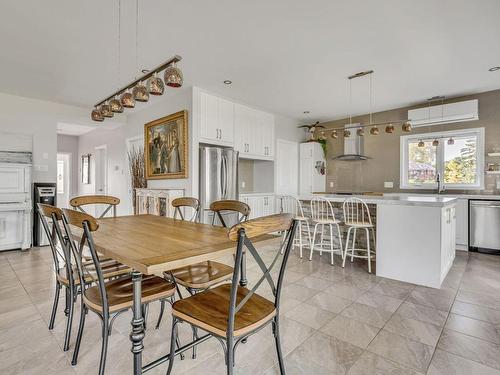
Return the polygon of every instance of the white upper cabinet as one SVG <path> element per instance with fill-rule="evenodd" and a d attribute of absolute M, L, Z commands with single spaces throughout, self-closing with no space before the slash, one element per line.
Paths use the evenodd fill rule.
<path fill-rule="evenodd" d="M 251 159 L 270 160 L 274 160 L 274 116 L 268 113 L 250 108 L 239 104 L 235 104 L 234 113 L 235 111 L 235 122 L 236 150 L 240 152 L 240 157 Z"/>
<path fill-rule="evenodd" d="M 213 144 L 222 145 L 233 146 L 234 142 L 234 104 L 227 100 L 208 94 L 204 92 L 200 92 L 200 140 Z"/>

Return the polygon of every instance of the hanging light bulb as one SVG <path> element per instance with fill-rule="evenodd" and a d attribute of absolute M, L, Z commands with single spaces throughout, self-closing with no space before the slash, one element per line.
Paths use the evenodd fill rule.
<path fill-rule="evenodd" d="M 365 135 L 364 128 L 358 128 L 356 132 L 358 136 L 363 136 Z"/>
<path fill-rule="evenodd" d="M 373 126 L 370 130 L 370 134 L 375 135 L 379 135 L 379 130 L 377 126 Z"/>
<path fill-rule="evenodd" d="M 125 110 L 124 109 L 122 105 L 118 99 L 114 98 L 109 101 L 109 105 L 112 112 L 117 113 L 121 113 Z"/>
<path fill-rule="evenodd" d="M 410 121 L 405 121 L 402 126 L 402 131 L 405 132 L 411 132 L 412 128 L 411 123 Z"/>
<path fill-rule="evenodd" d="M 149 94 L 154 95 L 162 95 L 164 92 L 164 84 L 161 78 L 157 77 L 157 73 L 154 73 L 154 75 L 148 79 L 147 83 L 147 87 Z"/>
<path fill-rule="evenodd" d="M 346 130 L 348 129 L 344 130 L 343 134 L 345 138 L 347 138 L 351 136 L 351 134 L 350 130 Z"/>
<path fill-rule="evenodd" d="M 333 130 L 331 134 L 331 138 L 336 139 L 338 138 L 338 135 L 337 130 Z"/>
<path fill-rule="evenodd" d="M 450 137 L 447 142 L 448 145 L 454 145 L 455 141 L 454 141 L 453 137 Z"/>
<path fill-rule="evenodd" d="M 91 113 L 91 119 L 94 121 L 100 122 L 104 121 L 104 117 L 101 112 L 98 108 L 95 108 Z"/>
<path fill-rule="evenodd" d="M 326 140 L 325 132 L 323 131 L 321 131 L 319 136 L 319 140 Z"/>
<path fill-rule="evenodd" d="M 385 132 L 390 134 L 394 132 L 395 129 L 393 124 L 390 124 L 386 126 L 385 131 Z"/>
<path fill-rule="evenodd" d="M 177 88 L 182 86 L 183 82 L 183 75 L 181 70 L 177 67 L 176 66 L 175 62 L 171 62 L 173 63 L 167 67 L 164 72 L 164 81 L 166 85 L 172 87 Z"/>
<path fill-rule="evenodd" d="M 419 140 L 418 144 L 419 145 L 417 146 L 421 148 L 425 146 L 425 144 L 423 140 Z"/>
<path fill-rule="evenodd" d="M 149 93 L 146 87 L 141 82 L 136 86 L 132 89 L 132 94 L 135 100 L 141 102 L 147 102 L 149 99 Z"/>
<path fill-rule="evenodd" d="M 112 112 L 109 104 L 102 104 L 100 107 L 100 111 L 102 115 L 102 116 L 110 118 L 114 116 L 114 113 Z"/>
<path fill-rule="evenodd" d="M 434 139 L 432 143 L 433 146 L 436 147 L 440 144 L 439 143 L 438 139 Z"/>
<path fill-rule="evenodd" d="M 134 108 L 135 106 L 135 100 L 133 96 L 130 92 L 127 91 L 122 94 L 120 98 L 120 101 L 123 107 L 128 108 Z"/>

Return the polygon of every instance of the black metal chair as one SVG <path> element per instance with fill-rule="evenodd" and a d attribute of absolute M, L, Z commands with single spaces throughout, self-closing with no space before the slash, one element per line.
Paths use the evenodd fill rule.
<path fill-rule="evenodd" d="M 102 322 L 102 343 L 99 370 L 99 374 L 103 375 L 105 370 L 108 341 L 114 319 L 133 306 L 133 287 L 131 274 L 106 282 L 93 240 L 92 233 L 98 230 L 99 226 L 95 218 L 87 214 L 73 210 L 63 209 L 62 223 L 67 238 L 74 238 L 71 227 L 76 227 L 81 233 L 81 239 L 78 246 L 74 240 L 68 241 L 70 250 L 76 260 L 80 285 L 84 286 L 81 292 L 81 310 L 79 328 L 74 352 L 71 364 L 76 365 L 84 328 L 86 315 L 89 310 L 97 314 Z M 160 300 L 170 300 L 175 292 L 175 285 L 157 276 L 145 276 L 142 282 L 142 304 L 147 306 L 150 302 Z M 83 261 L 82 251 L 85 245 L 88 246 L 91 256 L 93 269 L 89 269 L 89 264 Z M 90 286 L 85 280 L 89 278 L 93 280 L 94 285 Z M 147 312 L 143 310 L 143 316 Z"/>
<path fill-rule="evenodd" d="M 239 285 L 240 277 L 240 267 L 235 266 L 231 284 L 225 284 L 206 290 L 184 299 L 175 302 L 172 307 L 173 320 L 169 361 L 169 366 L 167 374 L 171 373 L 175 356 L 210 337 L 214 337 L 219 340 L 224 350 L 228 375 L 233 374 L 235 350 L 240 343 L 267 325 L 272 324 L 281 375 L 285 373 L 279 334 L 279 319 L 280 297 L 286 265 L 292 246 L 297 224 L 292 215 L 286 214 L 279 214 L 255 219 L 238 224 L 231 228 L 228 235 L 230 239 L 237 242 L 235 265 L 240 265 L 244 252 L 250 253 L 256 261 L 264 275 L 249 289 Z M 267 267 L 250 239 L 263 235 L 287 230 L 287 238 L 276 252 L 276 257 Z M 177 326 L 179 322 L 186 322 L 195 327 L 202 329 L 208 333 L 179 349 L 175 350 L 177 335 Z M 274 297 L 274 301 L 270 301 L 255 292 L 264 281 L 268 282 Z M 271 271 L 281 257 L 281 265 L 276 283 L 273 277 Z M 281 246 L 285 246 L 285 252 L 281 253 Z"/>

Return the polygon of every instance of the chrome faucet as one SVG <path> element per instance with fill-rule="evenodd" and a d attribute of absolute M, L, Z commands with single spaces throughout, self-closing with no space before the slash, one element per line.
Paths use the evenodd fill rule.
<path fill-rule="evenodd" d="M 436 179 L 437 185 L 437 194 L 441 194 L 445 189 L 444 185 L 441 181 L 441 177 L 440 173 L 437 173 Z"/>

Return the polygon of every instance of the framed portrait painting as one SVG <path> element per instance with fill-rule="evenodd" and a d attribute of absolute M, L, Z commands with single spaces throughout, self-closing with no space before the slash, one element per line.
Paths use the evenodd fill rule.
<path fill-rule="evenodd" d="M 188 146 L 187 111 L 184 110 L 153 121 L 146 124 L 144 128 L 146 179 L 171 179 L 188 178 Z"/>

